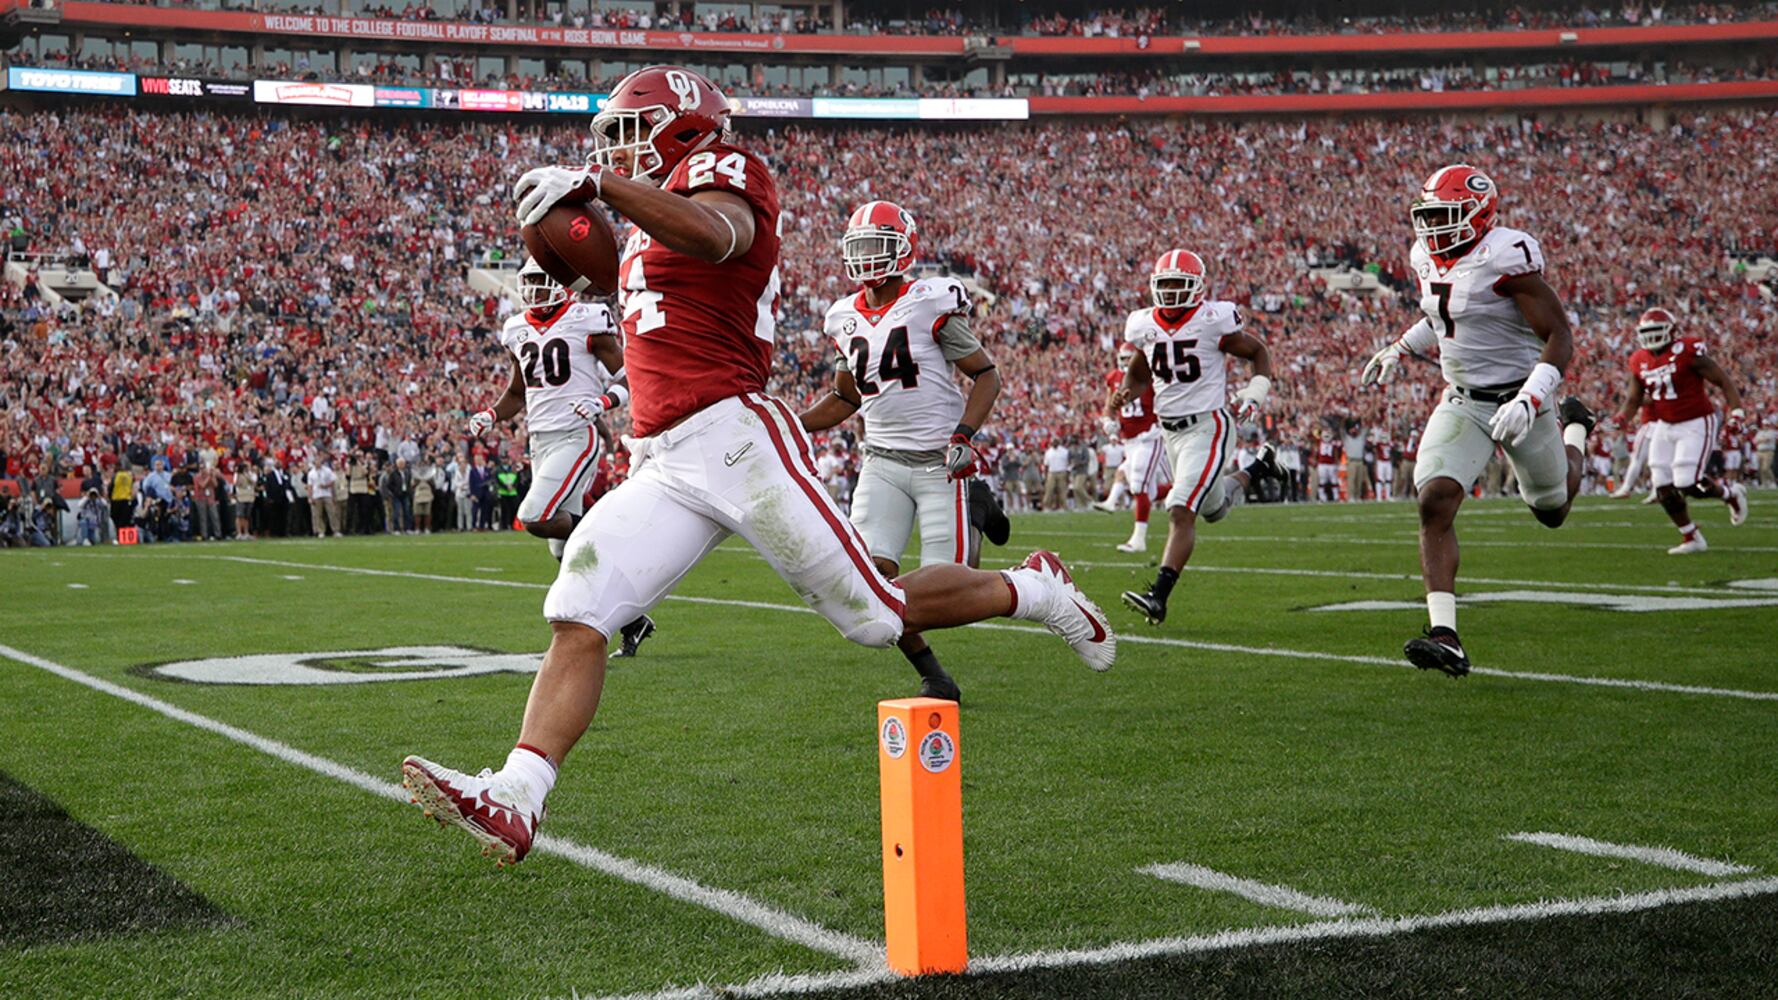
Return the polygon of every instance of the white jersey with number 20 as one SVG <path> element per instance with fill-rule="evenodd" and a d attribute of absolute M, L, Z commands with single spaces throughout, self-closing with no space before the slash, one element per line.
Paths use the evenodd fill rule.
<path fill-rule="evenodd" d="M 572 407 L 579 400 L 596 398 L 606 390 L 612 376 L 591 352 L 594 337 L 616 335 L 616 328 L 610 308 L 601 303 L 579 303 L 569 302 L 544 315 L 526 311 L 508 318 L 500 332 L 500 343 L 516 358 L 524 384 L 528 431 L 543 432 L 584 428 L 588 422 L 574 413 Z"/>

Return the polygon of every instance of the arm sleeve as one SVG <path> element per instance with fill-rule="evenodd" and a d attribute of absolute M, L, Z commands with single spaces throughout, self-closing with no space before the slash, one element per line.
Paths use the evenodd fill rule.
<path fill-rule="evenodd" d="M 954 362 L 970 355 L 981 349 L 981 344 L 971 330 L 968 318 L 958 313 L 948 315 L 935 334 L 943 355 L 947 361 Z"/>
<path fill-rule="evenodd" d="M 1437 342 L 1437 335 L 1428 318 L 1423 316 L 1414 324 L 1397 341 L 1406 349 L 1416 354 L 1424 355 L 1429 352 Z"/>

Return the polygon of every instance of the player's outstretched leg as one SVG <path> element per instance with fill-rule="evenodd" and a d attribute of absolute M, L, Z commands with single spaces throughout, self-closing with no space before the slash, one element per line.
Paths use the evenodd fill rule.
<path fill-rule="evenodd" d="M 1573 499 L 1579 495 L 1586 467 L 1586 439 L 1596 425 L 1596 416 L 1574 395 L 1562 400 L 1558 408 L 1564 452 L 1567 462 L 1566 498 L 1560 506 L 1551 508 L 1531 507 L 1533 514 L 1544 525 L 1553 528 L 1561 526 L 1570 512 Z"/>
<path fill-rule="evenodd" d="M 1681 542 L 1668 550 L 1669 554 L 1679 555 L 1700 553 L 1706 551 L 1708 547 L 1706 540 L 1690 516 L 1685 494 L 1671 483 L 1656 487 L 1659 503 L 1681 534 Z"/>
<path fill-rule="evenodd" d="M 1419 488 L 1420 546 L 1429 622 L 1423 636 L 1409 640 L 1404 646 L 1404 655 L 1417 668 L 1439 670 L 1453 677 L 1461 677 L 1469 672 L 1470 662 L 1457 635 L 1454 584 L 1459 562 L 1459 551 L 1453 523 L 1466 493 L 1456 480 L 1440 475 Z"/>
<path fill-rule="evenodd" d="M 1039 622 L 1061 638 L 1094 670 L 1108 670 L 1115 662 L 1117 638 L 1102 611 L 1075 584 L 1056 554 L 1042 550 L 1032 553 L 1021 565 L 1001 572 L 982 571 L 956 564 L 928 565 L 896 580 L 905 592 L 904 630 L 921 631 L 965 625 L 997 617 L 1008 617 Z"/>
<path fill-rule="evenodd" d="M 1010 539 L 1010 521 L 999 499 L 985 481 L 979 478 L 968 479 L 967 495 L 968 522 L 995 546 L 1005 546 Z"/>

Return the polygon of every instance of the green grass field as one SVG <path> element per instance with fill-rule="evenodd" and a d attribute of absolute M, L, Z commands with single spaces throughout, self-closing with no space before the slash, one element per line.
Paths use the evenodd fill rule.
<path fill-rule="evenodd" d="M 1409 504 L 1247 508 L 1205 531 L 1163 628 L 1143 626 L 1116 599 L 1153 570 L 1112 547 L 1128 533 L 1126 515 L 1026 516 L 985 565 L 1010 564 L 1038 545 L 1058 550 L 1125 636 L 1114 671 L 1093 675 L 1055 638 L 1020 623 L 934 635 L 933 644 L 963 688 L 962 743 L 972 976 L 895 983 L 879 968 L 882 925 L 874 703 L 915 692 L 899 654 L 855 648 L 807 612 L 749 549 L 731 540 L 685 581 L 640 658 L 613 666 L 600 715 L 552 796 L 548 847 L 505 872 L 395 796 L 400 758 L 413 751 L 468 770 L 499 765 L 514 738 L 530 675 L 480 670 L 529 662 L 548 643 L 539 603 L 555 568 L 541 542 L 517 534 L 0 552 L 0 777 L 50 802 L 187 891 L 141 891 L 97 850 L 74 858 L 23 805 L 0 819 L 8 901 L 0 902 L 0 995 L 24 997 L 489 996 L 748 995 L 790 991 L 879 996 L 1657 995 L 1778 995 L 1778 524 L 1763 493 L 1747 526 L 1731 530 L 1719 504 L 1697 511 L 1713 548 L 1701 557 L 1667 557 L 1675 535 L 1656 509 L 1590 498 L 1554 533 L 1509 502 L 1473 503 L 1463 514 L 1463 636 L 1480 670 L 1462 681 L 1411 670 L 1398 653 L 1424 622 Z M 323 678 L 429 669 L 427 678 L 326 684 L 228 684 L 176 664 L 216 657 L 375 651 L 418 646 L 466 649 L 319 664 Z M 1178 864 L 1283 888 L 1345 915 L 1157 877 L 1145 868 Z M 1599 856 L 1507 837 L 1550 833 L 1683 855 Z M 116 894 L 157 901 L 120 922 L 80 918 Z"/>

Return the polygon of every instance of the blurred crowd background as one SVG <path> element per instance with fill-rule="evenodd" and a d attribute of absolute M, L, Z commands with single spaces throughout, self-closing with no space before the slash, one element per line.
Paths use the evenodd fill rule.
<path fill-rule="evenodd" d="M 1411 462 L 1415 433 L 1436 399 L 1436 367 L 1419 364 L 1387 391 L 1359 391 L 1356 377 L 1369 355 L 1419 316 L 1408 270 L 1408 202 L 1427 173 L 1453 160 L 1490 170 L 1502 189 L 1501 222 L 1536 235 L 1579 334 L 1579 355 L 1564 385 L 1604 413 L 1621 397 L 1636 314 L 1654 304 L 1675 310 L 1743 388 L 1750 416 L 1722 437 L 1744 479 L 1771 482 L 1778 302 L 1747 270 L 1778 253 L 1778 116 L 1764 111 L 1679 112 L 1665 129 L 1623 121 L 1490 120 L 1106 121 L 990 127 L 746 127 L 738 142 L 762 153 L 776 172 L 786 220 L 775 392 L 800 405 L 830 384 L 833 352 L 818 331 L 827 304 L 853 291 L 842 278 L 837 242 L 850 206 L 875 197 L 899 201 L 919 218 L 922 260 L 979 288 L 977 324 L 1006 384 L 983 445 L 1011 506 L 1079 506 L 1104 493 L 1113 444 L 1100 429 L 1107 375 L 1127 312 L 1147 305 L 1147 272 L 1159 252 L 1181 245 L 1206 257 L 1213 296 L 1242 304 L 1280 368 L 1270 409 L 1242 443 L 1274 442 L 1299 469 L 1313 467 L 1323 437 L 1338 450 L 1346 497 L 1374 497 L 1375 465 Z M 469 439 L 463 423 L 505 387 L 509 364 L 493 334 L 513 304 L 470 288 L 467 269 L 521 255 L 508 191 L 523 169 L 585 157 L 585 126 L 136 112 L 99 108 L 0 112 L 0 219 L 9 254 L 68 253 L 117 293 L 52 307 L 34 280 L 0 289 L 0 545 L 109 539 L 124 524 L 156 539 L 507 527 L 525 476 L 523 424 Z M 846 428 L 817 442 L 835 494 L 847 494 L 855 441 Z M 1625 427 L 1595 436 L 1606 470 L 1622 469 Z M 1316 276 L 1327 267 L 1375 276 L 1377 291 L 1362 293 Z M 1065 496 L 1045 496 L 1059 445 L 1069 464 Z M 625 475 L 621 451 L 601 468 L 599 490 Z"/>

